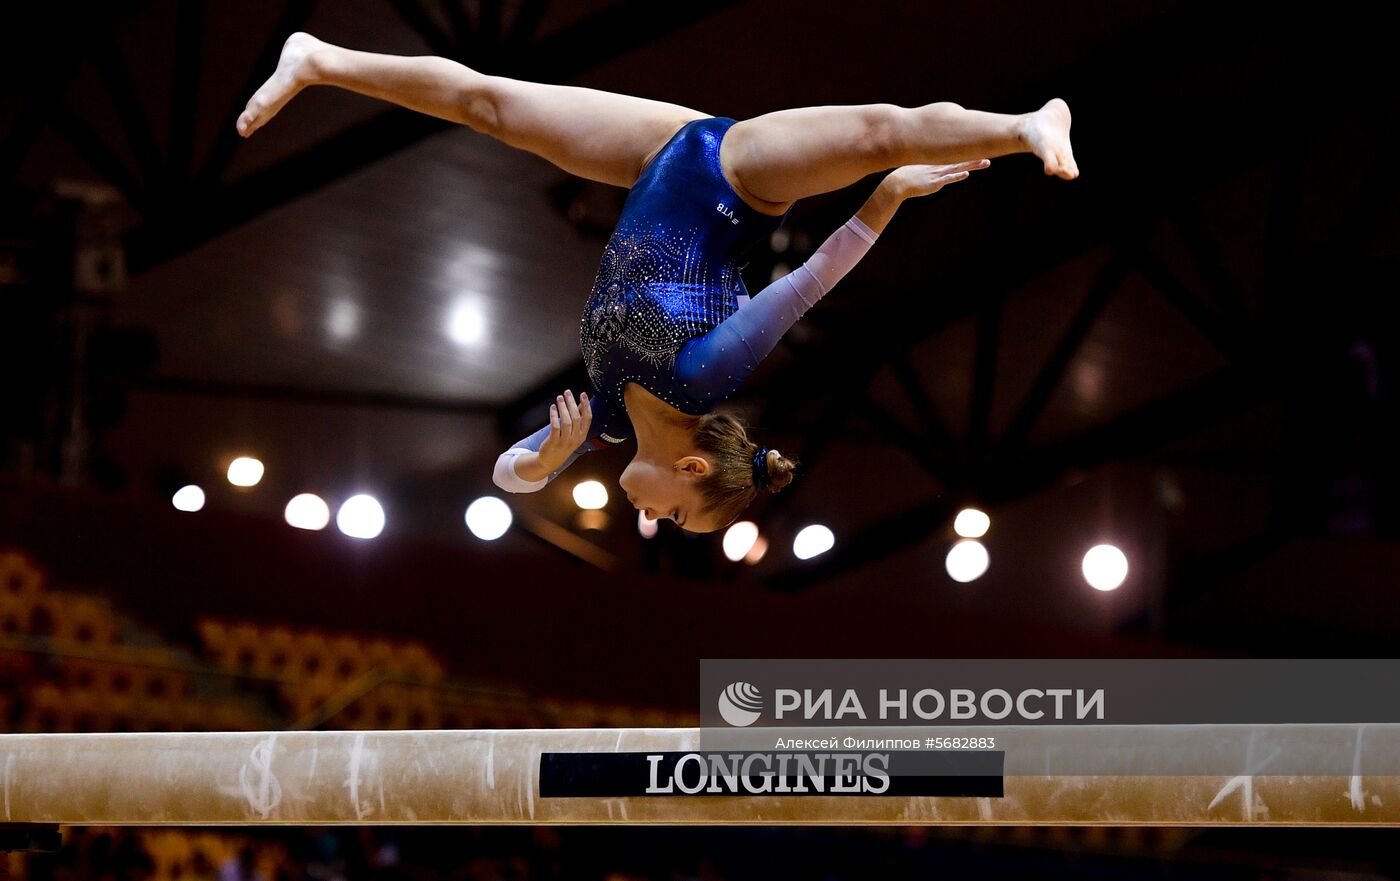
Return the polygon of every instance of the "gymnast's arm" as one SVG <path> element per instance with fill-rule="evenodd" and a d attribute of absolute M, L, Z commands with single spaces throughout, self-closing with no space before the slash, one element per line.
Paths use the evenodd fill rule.
<path fill-rule="evenodd" d="M 716 403 L 732 394 L 776 345 L 784 333 L 860 261 L 905 199 L 933 193 L 947 184 L 967 177 L 971 170 L 987 167 L 990 161 L 985 159 L 945 166 L 904 166 L 887 175 L 857 213 L 834 232 L 803 265 L 764 288 L 740 309 L 707 334 L 687 344 L 677 361 L 677 375 L 692 398 L 703 403 Z"/>
<path fill-rule="evenodd" d="M 514 493 L 537 492 L 581 456 L 595 448 L 593 426 L 605 424 L 603 418 L 594 419 L 598 401 L 589 398 L 585 391 L 576 403 L 571 393 L 565 392 L 550 408 L 550 423 L 514 444 L 497 458 L 493 474 L 493 482 L 502 489 Z"/>

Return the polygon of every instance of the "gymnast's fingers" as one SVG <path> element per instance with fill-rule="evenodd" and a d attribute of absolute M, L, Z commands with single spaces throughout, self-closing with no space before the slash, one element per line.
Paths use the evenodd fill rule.
<path fill-rule="evenodd" d="M 556 405 L 551 404 L 550 409 L 550 424 L 552 432 L 558 434 L 561 429 L 560 415 Z"/>
<path fill-rule="evenodd" d="M 583 430 L 586 432 L 591 423 L 592 416 L 591 405 L 591 401 L 585 391 L 581 396 L 581 403 L 580 410 L 583 420 Z"/>
<path fill-rule="evenodd" d="M 567 434 L 572 427 L 572 418 L 565 403 L 565 399 L 562 395 L 557 397 L 557 408 L 559 412 L 560 420 L 564 433 Z"/>
<path fill-rule="evenodd" d="M 982 159 L 970 160 L 963 162 L 944 165 L 926 165 L 912 167 L 931 173 L 936 176 L 941 176 L 965 170 L 974 170 L 989 167 L 990 159 Z"/>
<path fill-rule="evenodd" d="M 575 431 L 575 435 L 582 421 L 582 417 L 579 411 L 577 403 L 570 390 L 566 390 L 565 396 L 565 400 Z"/>

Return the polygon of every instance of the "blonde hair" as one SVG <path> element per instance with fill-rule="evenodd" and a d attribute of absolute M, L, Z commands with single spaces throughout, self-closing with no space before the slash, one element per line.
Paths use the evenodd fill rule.
<path fill-rule="evenodd" d="M 710 463 L 710 470 L 697 484 L 706 511 L 715 511 L 726 525 L 737 519 L 756 497 L 760 488 L 755 482 L 754 458 L 761 448 L 749 439 L 744 424 L 734 416 L 722 413 L 711 413 L 699 417 L 694 430 L 694 442 Z M 768 450 L 764 462 L 767 491 L 776 493 L 786 487 L 792 480 L 798 463 L 775 450 Z"/>

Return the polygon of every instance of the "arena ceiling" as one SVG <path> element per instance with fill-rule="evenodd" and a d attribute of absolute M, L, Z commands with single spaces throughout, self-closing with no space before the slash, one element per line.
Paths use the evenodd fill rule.
<path fill-rule="evenodd" d="M 805 462 L 800 480 L 754 512 L 775 546 L 807 521 L 831 525 L 836 549 L 806 564 L 777 549 L 755 567 L 724 564 L 710 538 L 638 539 L 624 503 L 604 530 L 579 529 L 563 483 L 518 504 L 528 530 L 507 540 L 578 555 L 598 565 L 700 574 L 788 591 L 819 587 L 860 597 L 937 593 L 946 608 L 1248 644 L 1220 621 L 1308 573 L 1377 571 L 1395 533 L 1392 393 L 1379 379 L 1396 342 L 1376 291 L 1396 262 L 1395 126 L 1389 74 L 1344 10 L 1179 2 L 1054 5 L 1006 2 L 975 7 L 890 1 L 822 8 L 797 0 L 714 3 L 364 0 L 210 4 L 164 0 L 113 4 L 96 14 L 51 6 L 5 31 L 8 90 L 0 107 L 0 169 L 23 187 L 63 186 L 117 204 L 130 279 L 104 305 L 104 320 L 153 333 L 160 358 L 133 383 L 124 420 L 101 437 L 100 452 L 137 494 L 176 472 L 213 484 L 227 455 L 253 449 L 269 464 L 266 492 L 215 499 L 230 509 L 277 518 L 286 494 L 316 486 L 332 497 L 370 486 L 389 498 L 394 528 L 467 544 L 460 510 L 490 486 L 490 464 L 501 447 L 538 425 L 546 396 L 579 383 L 577 317 L 623 191 L 576 182 L 548 164 L 471 132 L 334 90 L 310 90 L 251 140 L 238 139 L 231 123 L 293 29 L 369 51 L 452 56 L 488 72 L 628 92 L 737 118 L 798 105 L 949 100 L 986 110 L 1025 111 L 1058 94 L 1072 105 L 1079 181 L 1049 179 L 1030 157 L 1001 158 L 985 176 L 905 208 L 860 267 L 800 324 L 735 402 L 766 440 Z M 972 501 L 993 513 L 992 570 L 973 586 L 956 586 L 942 573 L 952 513 Z M 792 250 L 753 261 L 749 289 L 814 246 L 859 205 L 873 181 L 796 207 Z M 1084 590 L 1075 567 L 1084 546 L 1116 540 L 1146 574 L 1110 598 Z M 1377 580 L 1343 577 L 1345 604 L 1383 641 L 1396 604 Z M 1318 621 L 1313 603 L 1275 602 L 1274 621 Z M 608 452 L 578 467 L 592 476 L 615 475 L 626 456 Z"/>

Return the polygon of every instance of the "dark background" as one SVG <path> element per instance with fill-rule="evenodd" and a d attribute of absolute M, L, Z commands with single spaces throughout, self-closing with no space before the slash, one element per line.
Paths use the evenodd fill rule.
<path fill-rule="evenodd" d="M 179 640 L 201 615 L 242 616 L 424 640 L 456 675 L 502 675 L 533 691 L 691 708 L 700 657 L 1388 656 L 1400 631 L 1396 437 L 1397 107 L 1391 36 L 1360 4 L 748 2 L 310 0 L 240 3 L 10 4 L 0 26 L 0 543 L 24 548 L 60 582 L 99 592 Z M 548 396 L 583 385 L 576 321 L 624 191 L 583 182 L 471 131 L 327 88 L 305 92 L 251 140 L 238 139 L 232 122 L 293 29 L 362 50 L 449 56 L 489 73 L 627 92 L 740 119 L 795 105 L 951 101 L 982 110 L 1026 112 L 1059 95 L 1070 104 L 1080 180 L 1049 179 L 1031 156 L 1005 157 L 967 183 L 905 206 L 867 258 L 785 340 L 733 402 L 765 441 L 804 462 L 796 482 L 751 512 L 773 547 L 757 566 L 725 561 L 716 536 L 637 536 L 634 512 L 615 491 L 603 529 L 583 529 L 568 489 L 585 475 L 612 483 L 628 453 L 592 455 L 542 494 L 510 498 L 517 526 L 500 542 L 480 543 L 462 527 L 466 503 L 488 492 L 495 454 L 540 423 Z M 751 291 L 798 262 L 863 201 L 875 178 L 795 207 L 788 248 L 759 253 L 745 271 Z M 389 512 L 385 535 L 368 542 L 285 527 L 281 506 L 302 490 L 338 500 L 372 490 Z M 991 514 L 989 573 L 962 585 L 944 573 L 953 513 L 967 503 Z M 1083 551 L 1104 540 L 1125 549 L 1131 575 L 1114 593 L 1091 591 L 1078 572 Z M 833 528 L 835 549 L 804 563 L 787 550 L 798 528 L 815 521 Z M 240 492 L 222 480 L 229 458 L 247 452 L 268 464 L 260 486 Z M 471 308 L 487 328 L 481 342 L 455 345 L 444 331 L 455 308 Z M 209 504 L 194 516 L 171 509 L 170 491 L 188 481 L 205 486 Z"/>
<path fill-rule="evenodd" d="M 436 3 L 249 3 L 146 2 L 13 8 L 4 35 L 0 165 L 7 183 L 3 313 L 4 475 L 0 530 L 67 577 L 182 623 L 199 611 L 262 613 L 427 636 L 465 667 L 510 659 L 522 675 L 685 702 L 699 656 L 919 656 L 1150 653 L 1386 655 L 1397 633 L 1393 282 L 1397 251 L 1394 88 L 1383 38 L 1355 8 L 1172 3 L 989 6 L 585 3 L 467 4 L 464 24 Z M 584 183 L 476 133 L 330 89 L 310 89 L 254 139 L 238 139 L 231 122 L 293 28 L 362 49 L 452 55 L 489 72 L 638 93 L 737 118 L 804 104 L 954 100 L 968 107 L 1022 113 L 1057 95 L 1071 103 L 1080 180 L 1049 179 L 1031 156 L 1004 157 L 975 179 L 905 207 L 865 261 L 795 329 L 733 403 L 765 440 L 804 461 L 793 487 L 752 510 L 772 549 L 756 567 L 725 561 L 716 536 L 687 537 L 668 523 L 648 542 L 615 491 L 605 529 L 582 529 L 567 492 L 583 476 L 613 480 L 628 453 L 593 455 L 542 494 L 510 497 L 518 526 L 499 543 L 479 543 L 462 527 L 465 504 L 488 491 L 495 453 L 540 422 L 543 402 L 566 385 L 581 388 L 576 318 L 624 190 Z M 284 500 L 308 489 L 336 501 L 364 489 L 383 500 L 390 525 L 375 542 L 296 532 L 280 523 Z M 794 264 L 862 202 L 876 179 L 796 206 L 787 251 L 757 255 L 747 269 L 755 291 L 778 263 Z M 943 572 L 953 512 L 970 502 L 992 514 L 989 573 L 963 586 Z M 1112 594 L 1088 590 L 1077 568 L 1084 549 L 1102 540 L 1119 544 L 1130 559 L 1129 581 Z M 793 533 L 809 521 L 830 524 L 837 547 L 806 563 L 787 552 Z M 241 452 L 260 456 L 268 475 L 252 492 L 228 487 L 221 472 Z M 458 347 L 443 328 L 462 302 L 483 318 L 484 340 Z M 169 492 L 188 480 L 207 487 L 209 505 L 193 517 L 170 509 Z"/>

